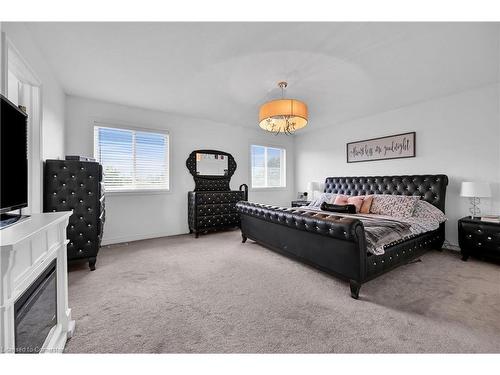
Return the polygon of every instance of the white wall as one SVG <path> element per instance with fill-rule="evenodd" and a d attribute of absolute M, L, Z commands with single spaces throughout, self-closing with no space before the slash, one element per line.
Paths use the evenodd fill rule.
<path fill-rule="evenodd" d="M 0 29 L 5 32 L 8 39 L 17 50 L 33 71 L 42 84 L 42 100 L 43 108 L 42 131 L 42 151 L 43 159 L 64 157 L 64 136 L 65 128 L 64 123 L 65 99 L 65 95 L 61 86 L 57 80 L 38 47 L 34 42 L 29 32 L 22 23 L 3 22 Z"/>
<path fill-rule="evenodd" d="M 194 189 L 194 182 L 185 165 L 185 160 L 194 149 L 216 149 L 232 153 L 238 165 L 236 172 L 231 181 L 231 188 L 236 189 L 244 182 L 250 186 L 249 169 L 249 147 L 251 143 L 277 145 L 287 148 L 287 188 L 283 190 L 265 191 L 250 191 L 248 200 L 277 205 L 289 205 L 294 195 L 294 172 L 293 159 L 294 146 L 293 137 L 277 136 L 252 128 L 244 128 L 160 112 L 76 97 L 68 96 L 66 100 L 66 153 L 93 156 L 93 120 L 98 120 L 138 127 L 168 130 L 170 134 L 171 156 L 170 162 L 171 172 L 171 192 L 159 194 L 106 194 L 106 219 L 103 242 L 107 244 L 161 236 L 174 235 L 188 232 L 187 219 L 187 191 Z"/>
<path fill-rule="evenodd" d="M 295 141 L 296 190 L 305 190 L 308 181 L 323 181 L 328 176 L 396 175 L 403 174 L 432 174 L 443 173 L 448 175 L 450 182 L 447 190 L 446 211 L 449 220 L 446 226 L 447 240 L 457 246 L 457 220 L 468 214 L 468 200 L 459 197 L 460 183 L 465 180 L 480 180 L 492 182 L 494 199 L 483 200 L 482 209 L 483 213 L 500 212 L 500 156 L 499 87 L 495 84 L 437 99 L 424 102 L 340 124 L 332 124 L 325 128 L 298 135 Z M 346 142 L 400 133 L 407 131 L 416 131 L 416 158 L 346 164 Z"/>

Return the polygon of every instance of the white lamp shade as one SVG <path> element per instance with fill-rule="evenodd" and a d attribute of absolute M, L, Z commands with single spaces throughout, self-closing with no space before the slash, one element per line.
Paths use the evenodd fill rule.
<path fill-rule="evenodd" d="M 474 182 L 466 181 L 461 183 L 461 187 L 460 196 L 465 197 L 478 197 L 478 198 L 482 197 L 486 198 L 491 197 L 491 189 L 489 183 L 485 182 Z"/>
<path fill-rule="evenodd" d="M 320 190 L 320 186 L 319 182 L 316 181 L 312 181 L 308 183 L 307 190 L 313 192 L 318 191 Z"/>

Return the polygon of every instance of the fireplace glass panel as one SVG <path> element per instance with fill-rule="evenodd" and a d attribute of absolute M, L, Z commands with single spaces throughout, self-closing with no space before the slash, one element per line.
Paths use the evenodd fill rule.
<path fill-rule="evenodd" d="M 15 304 L 15 353 L 38 353 L 41 349 L 44 342 L 49 332 L 57 323 L 57 296 L 56 273 L 56 264 L 54 260 L 47 268 L 18 300 Z"/>

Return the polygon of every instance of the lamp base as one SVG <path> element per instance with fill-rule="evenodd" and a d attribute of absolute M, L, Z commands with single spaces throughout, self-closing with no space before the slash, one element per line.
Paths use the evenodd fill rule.
<path fill-rule="evenodd" d="M 481 212 L 479 206 L 480 202 L 480 198 L 476 197 L 471 197 L 470 200 L 471 207 L 469 209 L 470 214 L 471 212 L 471 219 L 478 218 Z"/>

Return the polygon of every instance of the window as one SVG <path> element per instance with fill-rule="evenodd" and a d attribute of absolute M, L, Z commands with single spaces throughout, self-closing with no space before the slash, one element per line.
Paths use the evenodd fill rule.
<path fill-rule="evenodd" d="M 167 133 L 161 133 L 146 131 L 94 126 L 94 157 L 102 164 L 104 175 L 103 180 L 107 191 L 161 190 L 169 190 L 169 162 L 168 157 L 169 137 Z"/>
<path fill-rule="evenodd" d="M 281 148 L 252 145 L 251 148 L 251 184 L 252 188 L 269 188 L 286 187 L 286 150 Z"/>

